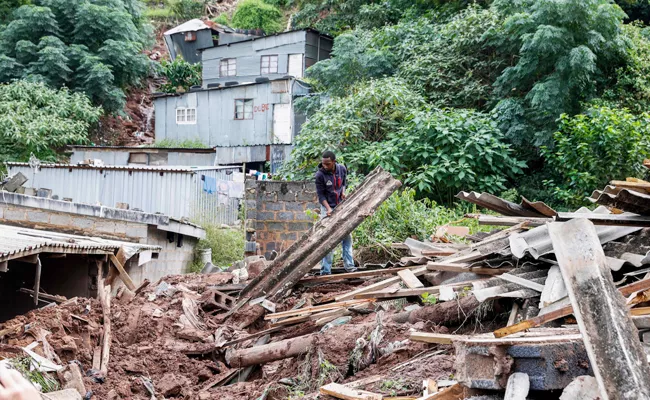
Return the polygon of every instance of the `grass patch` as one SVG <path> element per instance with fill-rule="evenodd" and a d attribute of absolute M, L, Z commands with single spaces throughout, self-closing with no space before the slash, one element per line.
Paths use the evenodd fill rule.
<path fill-rule="evenodd" d="M 167 8 L 153 7 L 147 7 L 144 13 L 144 16 L 150 19 L 162 20 L 165 19 L 170 19 L 174 16 L 171 10 Z"/>
<path fill-rule="evenodd" d="M 211 148 L 202 142 L 198 139 L 187 139 L 182 141 L 169 139 L 163 139 L 154 143 L 154 147 L 163 148 Z"/>

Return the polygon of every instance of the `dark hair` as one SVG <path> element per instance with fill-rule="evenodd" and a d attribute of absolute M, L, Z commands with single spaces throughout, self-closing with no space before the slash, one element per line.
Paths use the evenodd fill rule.
<path fill-rule="evenodd" d="M 327 158 L 332 160 L 333 161 L 337 160 L 335 155 L 334 152 L 330 151 L 326 151 L 322 154 L 322 158 L 324 159 Z"/>

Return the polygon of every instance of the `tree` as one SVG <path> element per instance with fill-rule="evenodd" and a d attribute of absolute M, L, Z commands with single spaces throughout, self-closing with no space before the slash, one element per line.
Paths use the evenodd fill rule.
<path fill-rule="evenodd" d="M 569 206 L 576 207 L 584 205 L 587 197 L 594 189 L 601 189 L 612 179 L 623 179 L 629 177 L 643 177 L 643 159 L 650 157 L 650 114 L 633 115 L 627 109 L 615 109 L 602 107 L 590 109 L 584 114 L 573 116 L 565 115 L 561 117 L 558 131 L 554 134 L 552 146 L 543 148 L 543 154 L 546 160 L 548 172 L 551 177 L 545 184 L 554 188 L 555 197 Z"/>
<path fill-rule="evenodd" d="M 563 113 L 574 115 L 581 111 L 581 103 L 596 97 L 613 71 L 624 63 L 626 43 L 621 31 L 622 22 L 625 15 L 619 7 L 608 0 L 568 0 L 559 2 L 552 0 L 523 0 L 515 2 L 507 0 L 496 0 L 492 6 L 505 17 L 502 29 L 493 29 L 488 35 L 491 44 L 516 57 L 514 65 L 505 69 L 495 83 L 495 114 L 501 128 L 510 140 L 522 148 L 550 143 L 557 119 Z"/>
<path fill-rule="evenodd" d="M 4 23 L 10 18 L 13 11 L 23 5 L 29 4 L 31 0 L 0 0 L 0 23 Z"/>
<path fill-rule="evenodd" d="M 244 0 L 238 4 L 231 21 L 231 26 L 235 28 L 248 29 L 261 29 L 268 34 L 283 31 L 282 14 L 278 8 L 272 5 L 268 4 L 261 0 Z"/>
<path fill-rule="evenodd" d="M 0 161 L 27 161 L 32 153 L 41 160 L 56 161 L 56 149 L 69 144 L 81 144 L 86 142 L 89 129 L 97 122 L 102 112 L 100 108 L 94 107 L 86 96 L 80 93 L 74 93 L 65 88 L 57 90 L 48 87 L 42 83 L 32 83 L 24 81 L 19 81 L 8 84 L 0 84 Z"/>
<path fill-rule="evenodd" d="M 201 85 L 202 79 L 202 65 L 199 63 L 195 64 L 191 64 L 182 59 L 182 57 L 178 57 L 173 61 L 171 62 L 163 60 L 160 65 L 160 74 L 166 78 L 167 82 L 161 86 L 160 90 L 166 93 L 176 93 L 180 87 L 185 91 L 189 90 L 191 86 L 197 85 Z"/>
<path fill-rule="evenodd" d="M 95 104 L 103 106 L 107 111 L 116 112 L 123 108 L 125 101 L 124 88 L 136 84 L 148 73 L 150 62 L 142 53 L 143 46 L 148 40 L 146 33 L 147 29 L 141 20 L 141 2 L 133 0 L 37 0 L 34 5 L 22 6 L 13 13 L 13 19 L 0 34 L 0 66 L 7 66 L 0 74 L 0 82 L 9 82 L 13 79 L 25 79 L 43 82 L 55 88 L 66 86 L 75 91 L 84 91 Z"/>

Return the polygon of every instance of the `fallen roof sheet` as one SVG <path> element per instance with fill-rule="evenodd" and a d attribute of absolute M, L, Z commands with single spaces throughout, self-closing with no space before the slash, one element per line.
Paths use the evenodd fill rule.
<path fill-rule="evenodd" d="M 498 212 L 503 215 L 508 216 L 535 217 L 544 217 L 547 216 L 534 209 L 525 208 L 520 205 L 514 203 L 500 198 L 488 193 L 466 192 L 462 191 L 455 196 L 459 199 L 470 202 L 484 208 Z"/>
<path fill-rule="evenodd" d="M 24 257 L 35 254 L 44 253 L 100 254 L 117 250 L 124 246 L 129 249 L 128 253 L 136 254 L 142 251 L 160 251 L 162 247 L 110 240 L 94 237 L 89 237 L 16 227 L 5 225 L 0 225 L 0 262 Z"/>
<path fill-rule="evenodd" d="M 535 211 L 547 217 L 553 217 L 557 215 L 556 211 L 543 202 L 539 201 L 535 202 L 530 201 L 523 196 L 521 196 L 522 200 L 521 205 L 524 208 Z"/>
<path fill-rule="evenodd" d="M 553 246 L 549 235 L 547 226 L 543 225 L 535 228 L 523 233 L 514 234 L 509 237 L 510 247 L 513 255 L 518 258 L 522 258 L 528 253 L 536 259 L 547 254 L 553 253 Z M 596 226 L 596 230 L 598 234 L 601 244 L 611 241 L 641 230 L 643 228 L 635 227 L 607 226 Z M 609 210 L 602 206 L 595 209 L 593 213 L 606 214 L 610 214 Z M 592 213 L 591 211 L 585 208 L 581 208 L 575 213 Z M 620 214 L 624 216 L 630 214 Z"/>
<path fill-rule="evenodd" d="M 616 193 L 611 193 L 612 189 L 609 194 L 606 187 L 606 191 L 594 191 L 589 199 L 592 202 L 600 205 L 618 208 L 619 209 L 625 211 L 642 215 L 650 215 L 650 195 L 627 189 L 622 189 Z"/>

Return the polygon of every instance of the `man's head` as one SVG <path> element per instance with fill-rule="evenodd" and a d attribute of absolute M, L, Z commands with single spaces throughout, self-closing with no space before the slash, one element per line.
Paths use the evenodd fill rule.
<path fill-rule="evenodd" d="M 322 160 L 321 162 L 324 169 L 328 171 L 332 171 L 333 172 L 335 170 L 336 158 L 335 154 L 331 151 L 325 151 L 322 156 Z"/>

